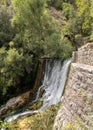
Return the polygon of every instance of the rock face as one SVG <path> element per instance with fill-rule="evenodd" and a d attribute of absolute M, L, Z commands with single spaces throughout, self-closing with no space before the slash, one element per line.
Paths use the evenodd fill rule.
<path fill-rule="evenodd" d="M 19 107 L 23 105 L 29 100 L 30 92 L 29 90 L 28 92 L 24 93 L 21 95 L 17 97 L 15 97 L 7 101 L 6 105 L 4 107 L 0 108 L 0 118 L 5 116 L 8 112 L 9 110 L 18 108 Z"/>
<path fill-rule="evenodd" d="M 79 130 L 92 130 L 93 128 L 93 43 L 89 43 L 87 44 L 79 49 L 78 48 L 78 52 L 74 53 L 73 56 L 73 62 L 77 62 L 71 64 L 70 71 L 66 87 L 64 95 L 61 100 L 61 106 L 57 116 L 55 120 L 54 126 L 53 130 L 64 130 L 68 128 L 68 130 L 72 129 Z"/>

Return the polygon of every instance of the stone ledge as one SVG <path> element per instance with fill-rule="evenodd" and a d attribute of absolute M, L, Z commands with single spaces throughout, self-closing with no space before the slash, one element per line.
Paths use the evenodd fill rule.
<path fill-rule="evenodd" d="M 93 73 L 93 66 L 88 65 L 84 64 L 77 63 L 73 63 L 70 65 L 76 69 L 81 70 L 82 70 L 83 73 L 83 71 L 89 73 Z"/>
<path fill-rule="evenodd" d="M 79 48 L 78 51 L 80 51 L 84 49 L 90 49 L 88 48 L 93 49 L 93 43 L 87 43 L 87 44 Z"/>

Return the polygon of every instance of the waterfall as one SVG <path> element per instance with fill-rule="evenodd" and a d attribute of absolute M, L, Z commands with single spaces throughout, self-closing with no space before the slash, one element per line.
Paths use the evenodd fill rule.
<path fill-rule="evenodd" d="M 62 94 L 65 84 L 68 70 L 69 65 L 71 61 L 71 59 L 67 60 L 66 59 L 63 63 L 62 60 L 58 59 L 53 60 L 51 59 L 52 60 L 47 60 L 46 63 L 44 77 L 42 84 L 42 86 L 44 86 L 45 93 L 44 93 L 42 98 L 43 100 L 43 106 L 40 108 L 41 110 L 47 108 L 47 107 L 52 105 L 55 104 L 56 104 L 60 101 Z"/>
<path fill-rule="evenodd" d="M 56 104 L 60 101 L 62 94 L 65 84 L 68 70 L 69 66 L 70 62 L 71 64 L 71 59 L 65 60 L 64 62 L 60 59 L 46 59 L 45 69 L 44 70 L 44 74 L 41 85 L 38 90 L 36 97 L 36 99 L 32 102 L 36 102 L 38 100 L 40 91 L 42 88 L 44 91 L 44 92 L 42 96 L 42 98 L 43 104 L 41 108 L 37 110 L 29 110 L 15 115 L 7 117 L 6 120 L 8 122 L 9 122 L 16 119 L 21 116 L 33 113 L 37 113 L 37 112 L 45 110 L 46 108 L 52 105 Z"/>

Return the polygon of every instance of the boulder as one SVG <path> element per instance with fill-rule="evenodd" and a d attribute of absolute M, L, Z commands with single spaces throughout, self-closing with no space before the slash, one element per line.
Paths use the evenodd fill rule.
<path fill-rule="evenodd" d="M 9 110 L 18 108 L 18 107 L 22 106 L 29 101 L 30 93 L 30 91 L 27 92 L 20 95 L 21 96 L 14 97 L 8 100 L 6 104 L 2 107 L 0 109 L 0 117 L 4 117 L 8 112 Z"/>

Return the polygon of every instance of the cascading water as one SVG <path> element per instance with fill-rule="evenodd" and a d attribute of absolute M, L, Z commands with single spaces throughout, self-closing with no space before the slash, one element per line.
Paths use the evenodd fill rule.
<path fill-rule="evenodd" d="M 44 72 L 44 76 L 42 81 L 42 85 L 39 88 L 37 93 L 36 98 L 33 102 L 34 102 L 38 101 L 40 90 L 43 89 L 44 91 L 43 96 L 42 94 L 42 98 L 43 104 L 41 108 L 37 110 L 29 110 L 15 115 L 7 117 L 6 120 L 8 122 L 9 122 L 18 118 L 19 117 L 27 114 L 36 113 L 40 111 L 42 111 L 46 109 L 48 107 L 54 104 L 56 104 L 60 101 L 63 90 L 65 85 L 68 69 L 70 62 L 71 64 L 71 59 L 65 60 L 63 63 L 61 59 L 46 59 L 45 69 Z"/>
<path fill-rule="evenodd" d="M 67 60 L 66 59 L 63 63 L 62 60 L 57 59 L 53 60 L 51 59 L 52 60 L 47 60 L 46 63 L 44 77 L 42 84 L 42 86 L 44 86 L 45 93 L 44 93 L 42 97 L 43 101 L 43 105 L 40 109 L 42 110 L 46 108 L 51 105 L 56 104 L 60 101 L 62 94 L 65 84 L 68 70 L 69 65 L 71 61 L 71 59 Z"/>

